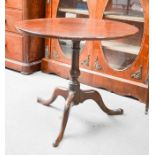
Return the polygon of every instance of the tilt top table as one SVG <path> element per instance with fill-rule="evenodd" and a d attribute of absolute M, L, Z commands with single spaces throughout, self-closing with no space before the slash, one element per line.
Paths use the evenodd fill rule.
<path fill-rule="evenodd" d="M 139 30 L 137 28 L 128 24 L 114 21 L 106 20 L 87 19 L 79 18 L 52 18 L 50 19 L 38 19 L 28 20 L 22 21 L 17 23 L 16 28 L 24 34 L 33 35 L 45 38 L 69 39 L 73 41 L 72 56 L 72 60 L 70 74 L 70 79 L 69 88 L 58 87 L 54 90 L 53 94 L 49 100 L 45 100 L 38 98 L 38 102 L 44 105 L 49 106 L 59 95 L 63 96 L 66 100 L 61 128 L 60 132 L 58 136 L 53 145 L 54 147 L 58 146 L 63 137 L 66 126 L 68 120 L 70 108 L 74 105 L 78 105 L 78 104 L 83 102 L 88 99 L 94 100 L 101 109 L 101 110 L 109 115 L 118 115 L 123 114 L 123 110 L 121 109 L 112 110 L 107 107 L 106 106 L 103 101 L 100 94 L 94 90 L 80 90 L 80 84 L 77 78 L 80 76 L 79 63 L 80 41 L 83 40 L 98 40 L 113 39 L 125 37 L 135 34 Z"/>

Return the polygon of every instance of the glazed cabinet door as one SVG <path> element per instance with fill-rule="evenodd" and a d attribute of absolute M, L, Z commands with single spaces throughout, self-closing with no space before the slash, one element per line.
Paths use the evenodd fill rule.
<path fill-rule="evenodd" d="M 89 15 L 87 1 L 79 0 L 53 0 L 52 3 L 51 11 L 51 15 L 54 19 L 54 17 L 59 18 L 89 18 Z M 61 39 L 57 40 L 58 39 L 52 39 L 51 41 L 50 54 L 50 58 L 54 60 L 61 61 L 59 62 L 64 62 L 68 64 L 70 64 L 71 52 L 72 41 L 68 40 Z M 86 42 L 84 41 L 83 40 L 80 44 L 81 49 L 80 52 L 83 53 Z"/>
<path fill-rule="evenodd" d="M 109 67 L 116 71 L 120 72 L 120 73 L 126 70 L 130 70 L 134 65 L 136 61 L 141 53 L 143 43 L 144 33 L 144 13 L 143 4 L 141 0 L 122 0 L 124 1 L 119 0 L 117 1 L 113 0 L 109 0 L 103 16 L 104 19 L 121 21 L 127 23 L 134 25 L 139 28 L 139 32 L 132 36 L 120 39 L 104 41 L 101 42 L 102 48 L 103 54 L 104 52 L 104 58 L 106 59 L 106 63 L 110 66 Z M 141 80 L 143 79 L 142 74 L 137 74 L 136 76 L 133 72 L 133 74 L 128 75 L 129 79 L 132 78 L 137 80 Z M 139 64 L 139 69 L 142 70 L 143 66 L 143 64 Z"/>
<path fill-rule="evenodd" d="M 82 82 L 96 87 L 105 88 L 111 91 L 122 95 L 131 96 L 137 98 L 143 102 L 148 102 L 148 85 L 147 81 L 148 77 L 148 60 L 149 42 L 148 38 L 149 34 L 148 25 L 149 21 L 148 16 L 148 7 L 149 5 L 148 0 L 51 0 L 47 0 L 47 2 L 51 1 L 50 2 L 47 8 L 47 17 L 58 18 L 86 18 L 99 19 L 114 20 L 123 22 L 128 23 L 134 25 L 140 29 L 138 33 L 132 36 L 120 39 L 111 40 L 93 41 L 82 41 L 80 45 L 81 48 L 80 53 L 80 66 L 82 74 L 81 73 L 80 80 Z M 69 67 L 70 63 L 71 51 L 72 42 L 63 39 L 57 40 L 58 39 L 47 40 L 48 47 L 47 54 L 48 59 L 45 59 L 42 64 L 42 70 L 45 72 L 51 72 L 63 77 L 68 78 Z"/>

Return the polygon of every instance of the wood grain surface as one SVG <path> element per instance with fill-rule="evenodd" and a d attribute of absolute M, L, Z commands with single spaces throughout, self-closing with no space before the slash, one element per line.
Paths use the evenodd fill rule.
<path fill-rule="evenodd" d="M 110 39 L 114 39 L 123 37 L 133 35 L 138 32 L 138 28 L 134 26 L 124 23 L 115 21 L 105 20 L 90 19 L 80 18 L 55 18 L 51 19 L 39 19 L 25 20 L 17 23 L 16 28 L 21 31 L 25 33 L 42 37 L 47 37 L 68 39 L 77 40 L 93 40 Z"/>

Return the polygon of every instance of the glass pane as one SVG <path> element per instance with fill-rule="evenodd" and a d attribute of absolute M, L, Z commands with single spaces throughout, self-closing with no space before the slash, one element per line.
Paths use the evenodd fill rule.
<path fill-rule="evenodd" d="M 104 14 L 104 18 L 107 19 L 111 20 L 115 20 L 127 23 L 134 25 L 139 28 L 139 32 L 133 36 L 120 39 L 104 41 L 102 41 L 102 45 L 104 53 L 105 56 L 108 63 L 113 69 L 122 70 L 129 67 L 135 60 L 140 51 L 140 48 L 143 36 L 144 26 L 144 18 L 143 9 L 140 3 L 140 0 L 110 0 L 107 6 Z"/>
<path fill-rule="evenodd" d="M 71 18 L 88 18 L 89 14 L 88 11 L 87 0 L 60 0 L 58 7 L 57 17 L 60 18 L 60 17 Z M 69 40 L 60 39 L 59 42 L 62 50 L 64 54 L 67 58 L 71 58 L 72 46 L 72 42 Z M 81 52 L 85 44 L 85 41 L 82 41 L 80 44 Z"/>

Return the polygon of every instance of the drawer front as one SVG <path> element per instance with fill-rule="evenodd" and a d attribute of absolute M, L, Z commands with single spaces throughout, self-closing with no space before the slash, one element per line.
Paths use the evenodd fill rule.
<path fill-rule="evenodd" d="M 7 31 L 17 32 L 16 27 L 15 29 L 15 25 L 17 21 L 21 21 L 22 19 L 22 11 L 21 10 L 11 9 L 7 8 L 6 10 L 6 14 L 5 19 L 6 17 L 5 22 L 5 27 Z"/>
<path fill-rule="evenodd" d="M 22 4 L 23 0 L 5 0 L 5 6 L 10 8 L 21 9 L 22 9 Z"/>
<path fill-rule="evenodd" d="M 23 36 L 21 36 L 21 35 L 9 32 L 6 32 L 6 36 L 5 49 L 5 57 L 11 59 L 19 61 L 22 61 L 23 60 L 22 53 L 23 50 L 22 46 L 23 40 Z"/>

